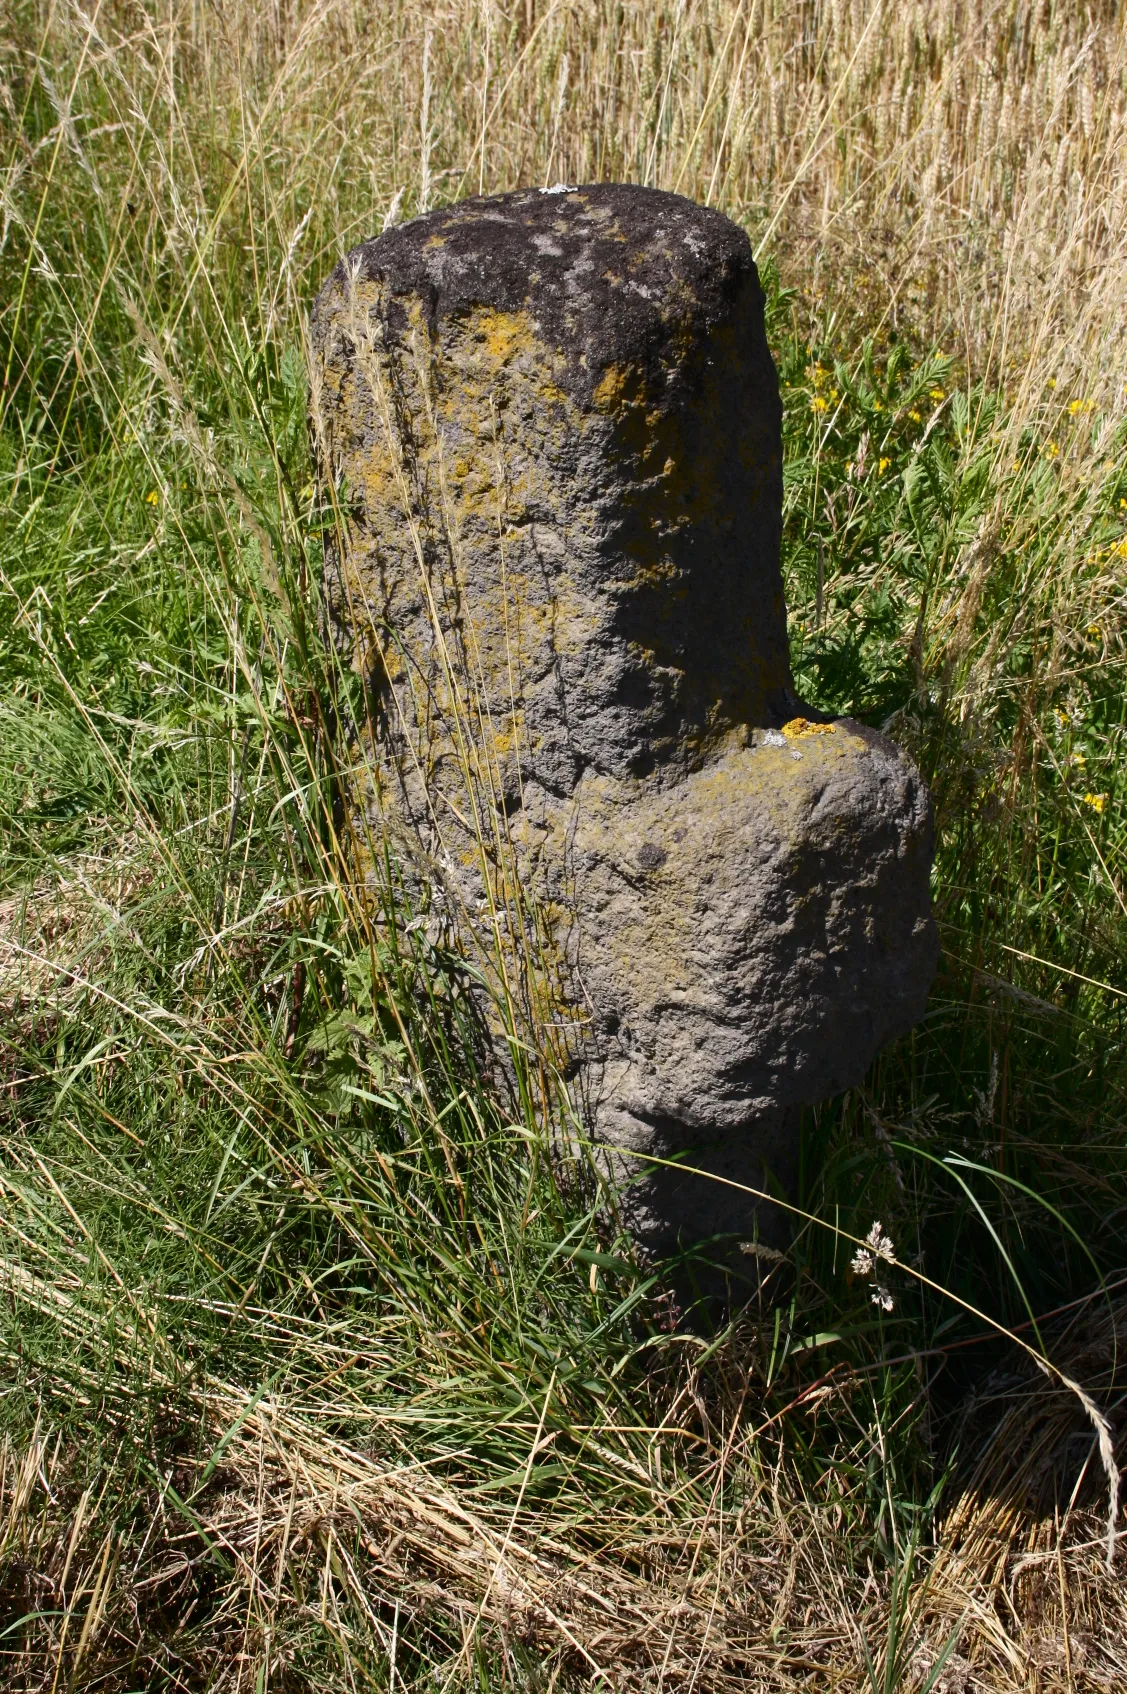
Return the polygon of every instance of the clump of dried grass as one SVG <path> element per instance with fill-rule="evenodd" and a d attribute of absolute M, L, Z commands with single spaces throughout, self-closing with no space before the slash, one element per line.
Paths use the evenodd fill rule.
<path fill-rule="evenodd" d="M 307 1687 L 311 1641 L 336 1643 L 342 1665 L 382 1663 L 410 1687 L 424 1662 L 452 1686 L 468 1685 L 485 1662 L 499 1682 L 586 1686 L 592 1679 L 620 1689 L 790 1690 L 815 1685 L 919 1688 L 1000 1693 L 1036 1685 L 1111 1690 L 1121 1685 L 1127 1614 L 1120 1581 L 1103 1567 L 1102 1513 L 1067 1447 L 1079 1434 L 1074 1403 L 1019 1372 L 994 1387 L 1007 1404 L 999 1418 L 986 1389 L 974 1414 L 982 1441 L 954 1491 L 935 1556 L 924 1561 L 910 1543 L 900 1554 L 903 1586 L 854 1558 L 839 1514 L 806 1499 L 780 1439 L 767 1446 L 745 1429 L 714 1430 L 699 1474 L 705 1506 L 687 1507 L 655 1488 L 649 1510 L 613 1513 L 570 1534 L 550 1509 L 490 1502 L 468 1479 L 454 1484 L 417 1465 L 387 1462 L 326 1432 L 332 1408 L 287 1407 L 281 1397 L 206 1383 L 193 1408 L 215 1448 L 207 1464 L 186 1454 L 155 1476 L 129 1518 L 114 1521 L 114 1473 L 91 1476 L 74 1453 L 39 1431 L 22 1453 L 6 1446 L 0 1459 L 0 1569 L 8 1623 L 6 1687 L 38 1690 L 64 1666 L 73 1686 L 178 1686 L 241 1687 L 252 1668 L 268 1664 L 274 1687 Z M 1110 1370 L 1123 1307 L 1088 1324 L 1068 1362 L 1090 1382 Z M 739 1512 L 724 1509 L 725 1487 L 740 1496 Z"/>

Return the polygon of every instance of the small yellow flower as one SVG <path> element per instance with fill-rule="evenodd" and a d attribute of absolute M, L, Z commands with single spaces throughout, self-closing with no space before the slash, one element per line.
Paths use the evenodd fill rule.
<path fill-rule="evenodd" d="M 929 389 L 929 396 L 932 400 L 939 401 L 943 400 L 946 396 L 944 390 L 940 387 L 936 386 Z"/>
<path fill-rule="evenodd" d="M 1081 413 L 1090 412 L 1094 406 L 1094 402 L 1090 399 L 1077 399 L 1070 402 L 1068 410 L 1071 416 L 1075 416 Z"/>
<path fill-rule="evenodd" d="M 146 496 L 146 503 L 152 506 L 160 504 L 160 492 L 156 489 L 152 489 Z"/>
<path fill-rule="evenodd" d="M 1121 498 L 1119 502 L 1119 508 L 1122 510 L 1127 510 L 1127 498 Z"/>
<path fill-rule="evenodd" d="M 1127 538 L 1124 538 L 1115 549 L 1116 556 L 1127 558 Z"/>
<path fill-rule="evenodd" d="M 911 420 L 917 423 L 921 422 L 921 414 L 915 409 L 909 411 L 908 415 Z"/>
<path fill-rule="evenodd" d="M 1047 385 L 1050 389 L 1055 389 L 1057 385 L 1057 382 L 1055 378 L 1049 378 Z"/>
<path fill-rule="evenodd" d="M 1087 627 L 1086 634 L 1095 640 L 1102 640 L 1103 634 L 1101 626 L 1097 623 L 1090 623 Z"/>
<path fill-rule="evenodd" d="M 825 413 L 828 409 L 828 403 L 824 397 L 820 396 L 814 396 L 811 401 L 812 409 L 819 413 Z"/>
<path fill-rule="evenodd" d="M 835 402 L 840 398 L 838 390 L 835 388 L 831 390 L 830 397 L 831 402 Z"/>
<path fill-rule="evenodd" d="M 1060 451 L 1059 444 L 1054 440 L 1050 440 L 1043 450 L 1046 457 L 1053 458 L 1059 456 Z"/>
<path fill-rule="evenodd" d="M 883 403 L 879 400 L 874 401 L 874 410 L 878 412 L 883 411 Z"/>
<path fill-rule="evenodd" d="M 891 461 L 888 457 L 880 457 L 878 464 L 878 475 L 883 475 L 890 465 Z"/>
<path fill-rule="evenodd" d="M 1102 814 L 1106 809 L 1108 797 L 1106 794 L 1098 794 L 1087 791 L 1083 797 L 1084 803 L 1090 807 L 1098 814 Z"/>

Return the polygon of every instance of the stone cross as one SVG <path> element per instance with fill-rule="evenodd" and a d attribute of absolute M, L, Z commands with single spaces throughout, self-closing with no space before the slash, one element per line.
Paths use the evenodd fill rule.
<path fill-rule="evenodd" d="M 719 1232 L 747 1242 L 767 1215 L 744 1190 L 792 1174 L 797 1109 L 859 1083 L 877 1050 L 920 1019 L 938 954 L 929 896 L 932 831 L 928 792 L 911 762 L 885 737 L 847 718 L 829 723 L 797 700 L 790 672 L 781 571 L 781 400 L 764 329 L 762 293 L 746 234 L 718 212 L 642 186 L 600 185 L 469 199 L 384 232 L 339 263 L 315 304 L 313 418 L 321 478 L 342 514 L 325 556 L 330 634 L 368 686 L 367 721 L 358 727 L 370 838 L 390 841 L 446 912 L 457 943 L 495 992 L 558 1032 L 577 1113 L 619 1182 L 623 1212 L 641 1243 L 660 1252 Z M 494 1018 L 502 1034 L 519 1040 L 516 1012 Z"/>

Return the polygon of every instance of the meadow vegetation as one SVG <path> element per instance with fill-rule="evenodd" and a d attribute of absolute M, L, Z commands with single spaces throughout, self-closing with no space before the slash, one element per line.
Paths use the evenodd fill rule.
<path fill-rule="evenodd" d="M 1111 1690 L 1127 1684 L 1121 1505 L 1127 1071 L 1127 707 L 1127 18 L 1113 0 L 918 0 L 371 0 L 9 0 L 0 32 L 0 1676 L 9 1690 L 701 1689 Z M 763 1299 L 713 1336 L 687 1330 L 656 1266 L 638 1263 L 590 1169 L 560 1150 L 561 1091 L 535 1051 L 508 1093 L 483 1074 L 474 998 L 390 865 L 378 893 L 357 878 L 336 722 L 342 689 L 318 634 L 322 526 L 307 437 L 307 308 L 340 253 L 390 222 L 477 190 L 605 178 L 652 182 L 715 203 L 747 227 L 760 259 L 785 406 L 785 553 L 794 668 L 807 699 L 888 727 L 917 757 L 935 793 L 943 964 L 926 1021 L 847 1096 L 806 1115 L 794 1249 L 766 1267 Z M 860 1256 L 877 1219 L 893 1260 Z"/>

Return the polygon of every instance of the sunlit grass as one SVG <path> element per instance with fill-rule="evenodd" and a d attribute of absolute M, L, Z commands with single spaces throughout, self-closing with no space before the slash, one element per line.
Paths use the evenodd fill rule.
<path fill-rule="evenodd" d="M 1063 12 L 1031 36 L 992 11 L 974 23 L 996 51 L 997 95 L 971 78 L 978 153 L 942 79 L 955 9 L 927 13 L 933 57 L 898 23 L 835 18 L 812 59 L 787 12 L 701 7 L 396 9 L 16 10 L 0 45 L 4 190 L 0 252 L 0 1092 L 4 1390 L 0 1610 L 5 1686 L 127 1689 L 447 1686 L 798 1687 L 818 1675 L 918 1690 L 956 1627 L 955 1659 L 993 1687 L 1021 1686 L 1027 1661 L 1053 1668 L 1069 1615 L 1088 1645 L 1068 1660 L 1075 1687 L 1107 1687 L 1122 1606 L 1102 1572 L 1108 1488 L 1089 1411 L 998 1334 L 1009 1329 L 1115 1415 L 1124 1251 L 1124 552 L 1127 536 L 1124 370 L 1110 302 L 1121 297 L 1122 23 L 1103 24 L 1087 50 Z M 809 699 L 888 727 L 919 758 L 935 795 L 944 965 L 925 1024 L 875 1065 L 864 1088 L 807 1114 L 794 1251 L 768 1270 L 763 1303 L 715 1338 L 684 1333 L 658 1267 L 639 1264 L 562 1121 L 562 1095 L 539 1055 L 498 1076 L 458 965 L 389 862 L 373 884 L 358 877 L 335 727 L 359 687 L 323 647 L 317 613 L 323 510 L 308 457 L 304 329 L 309 301 L 342 247 L 425 204 L 484 185 L 617 174 L 713 198 L 768 242 L 769 329 L 786 403 L 785 561 L 795 674 Z M 852 1265 L 878 1219 L 894 1253 L 876 1280 Z M 958 248 L 950 230 L 998 228 Z"/>

